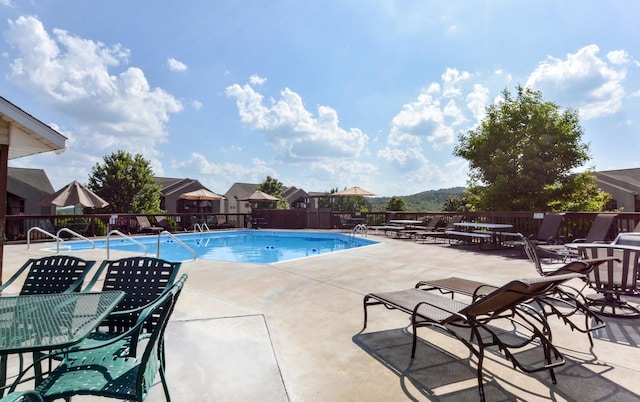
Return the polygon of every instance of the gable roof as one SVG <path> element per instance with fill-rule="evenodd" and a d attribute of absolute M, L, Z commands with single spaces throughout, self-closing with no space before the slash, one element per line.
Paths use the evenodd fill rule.
<path fill-rule="evenodd" d="M 640 168 L 633 168 L 629 169 L 624 169 L 593 172 L 597 180 L 603 183 L 631 193 L 640 193 Z"/>
<path fill-rule="evenodd" d="M 67 138 L 54 129 L 29 114 L 4 98 L 0 96 L 0 119 L 9 123 L 9 132 L 5 135 L 0 131 L 0 143 L 9 144 L 9 153 L 8 158 L 13 159 L 45 152 L 65 150 L 65 142 Z"/>
<path fill-rule="evenodd" d="M 23 185 L 27 185 L 37 190 L 50 194 L 54 192 L 54 189 L 45 172 L 43 169 L 19 168 L 9 167 L 7 171 L 8 180 L 13 180 L 19 182 Z"/>

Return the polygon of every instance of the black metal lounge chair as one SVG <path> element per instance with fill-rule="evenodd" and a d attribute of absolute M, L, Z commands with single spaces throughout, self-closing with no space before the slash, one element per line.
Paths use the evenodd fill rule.
<path fill-rule="evenodd" d="M 142 232 L 152 233 L 156 233 L 160 232 L 164 230 L 164 228 L 159 226 L 154 226 L 150 223 L 149 219 L 145 216 L 136 216 L 136 219 L 138 223 L 139 229 Z"/>
<path fill-rule="evenodd" d="M 367 324 L 367 307 L 373 305 L 382 305 L 389 309 L 396 309 L 411 315 L 411 323 L 413 331 L 412 359 L 415 355 L 418 327 L 428 326 L 452 336 L 462 342 L 478 360 L 477 374 L 478 388 L 481 400 L 485 399 L 482 374 L 482 369 L 485 351 L 488 347 L 496 346 L 513 365 L 526 373 L 530 373 L 548 370 L 554 384 L 556 381 L 554 368 L 564 364 L 564 357 L 545 335 L 546 328 L 538 328 L 539 320 L 544 320 L 544 316 L 538 315 L 530 309 L 520 308 L 521 304 L 554 291 L 560 285 L 568 280 L 582 277 L 578 273 L 513 281 L 497 289 L 487 289 L 487 293 L 483 295 L 478 294 L 470 304 L 416 288 L 399 291 L 367 294 L 364 298 L 364 330 Z M 519 351 L 541 348 L 540 359 L 535 363 L 519 361 Z M 518 331 L 505 333 L 505 329 L 498 329 L 491 324 L 500 320 L 506 320 Z"/>
<path fill-rule="evenodd" d="M 542 221 L 541 225 L 536 235 L 529 238 L 529 240 L 535 244 L 557 244 L 559 239 L 558 237 L 558 233 L 562 224 L 563 218 L 563 214 L 551 213 L 547 213 L 544 217 Z"/>

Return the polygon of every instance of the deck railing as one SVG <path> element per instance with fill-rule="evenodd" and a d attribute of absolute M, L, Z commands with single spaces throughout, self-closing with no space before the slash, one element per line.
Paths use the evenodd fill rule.
<path fill-rule="evenodd" d="M 453 215 L 463 215 L 465 221 L 500 223 L 513 224 L 514 230 L 527 236 L 536 234 L 542 221 L 543 213 L 523 212 L 418 212 L 414 211 L 392 212 L 370 212 L 354 213 L 334 211 L 329 208 L 313 209 L 271 210 L 256 209 L 250 214 L 162 214 L 165 219 L 172 222 L 171 232 L 192 231 L 195 225 L 207 224 L 210 229 L 223 228 L 245 228 L 253 220 L 259 219 L 266 223 L 266 228 L 279 229 L 352 229 L 344 223 L 350 221 L 344 217 L 359 217 L 368 225 L 382 225 L 390 219 L 400 219 L 421 220 L 436 214 L 444 216 L 443 225 Z M 94 214 L 90 215 L 7 215 L 6 220 L 6 241 L 27 242 L 29 230 L 34 227 L 43 228 L 46 232 L 54 233 L 62 228 L 80 224 L 86 225 L 86 231 L 82 234 L 87 237 L 104 236 L 111 230 L 117 230 L 127 235 L 143 233 L 135 217 L 145 214 Z M 567 241 L 586 236 L 597 213 L 593 212 L 566 212 L 559 235 Z M 608 235 L 608 239 L 613 240 L 618 233 L 632 231 L 640 219 L 640 212 L 626 213 L 617 213 L 616 223 Z M 33 231 L 30 240 L 50 240 L 44 233 Z M 156 215 L 145 215 L 155 225 Z M 218 222 L 215 226 L 209 222 Z"/>

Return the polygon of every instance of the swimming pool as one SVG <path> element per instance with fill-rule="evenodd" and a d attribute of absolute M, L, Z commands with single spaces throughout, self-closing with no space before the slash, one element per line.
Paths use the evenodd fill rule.
<path fill-rule="evenodd" d="M 205 259 L 266 264 L 325 254 L 379 243 L 362 237 L 351 236 L 347 234 L 299 231 L 241 230 L 181 234 L 175 236 L 195 252 L 198 259 Z M 137 236 L 132 238 L 139 244 L 122 237 L 110 237 L 109 242 L 109 249 L 143 253 L 140 243 L 147 247 L 147 255 L 157 255 L 158 236 Z M 160 248 L 159 257 L 171 261 L 183 261 L 193 259 L 193 254 L 168 235 L 161 235 L 160 240 Z M 76 251 L 93 249 L 93 244 L 88 241 L 68 241 L 61 244 L 60 251 Z M 106 239 L 92 241 L 97 249 L 107 249 Z"/>

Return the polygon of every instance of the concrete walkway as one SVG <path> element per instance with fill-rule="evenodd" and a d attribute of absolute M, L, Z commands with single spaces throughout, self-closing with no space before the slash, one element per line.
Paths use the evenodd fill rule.
<path fill-rule="evenodd" d="M 478 399 L 475 375 L 475 361 L 469 363 L 467 350 L 461 343 L 428 329 L 421 329 L 416 359 L 410 359 L 411 336 L 408 331 L 408 315 L 378 306 L 370 308 L 368 328 L 363 333 L 363 296 L 368 292 L 408 289 L 420 280 L 459 276 L 498 285 L 512 279 L 537 276 L 534 266 L 525 259 L 442 244 L 417 244 L 412 241 L 373 236 L 383 242 L 379 245 L 270 265 L 263 265 L 197 260 L 184 262 L 182 270 L 190 276 L 166 333 L 169 387 L 174 401 L 454 401 Z M 572 331 L 558 320 L 552 320 L 554 342 L 567 357 L 567 364 L 557 370 L 558 383 L 553 386 L 547 372 L 528 375 L 513 369 L 506 360 L 490 352 L 485 363 L 485 387 L 489 401 L 525 400 L 557 401 L 640 400 L 640 320 L 606 319 L 608 326 L 594 334 L 594 347 L 590 348 L 587 335 Z M 28 258 L 48 254 L 37 246 L 5 245 L 4 275 L 5 279 Z M 107 257 L 103 250 L 73 253 L 81 258 L 101 260 Z M 165 400 L 158 383 L 147 398 L 148 402 Z"/>

